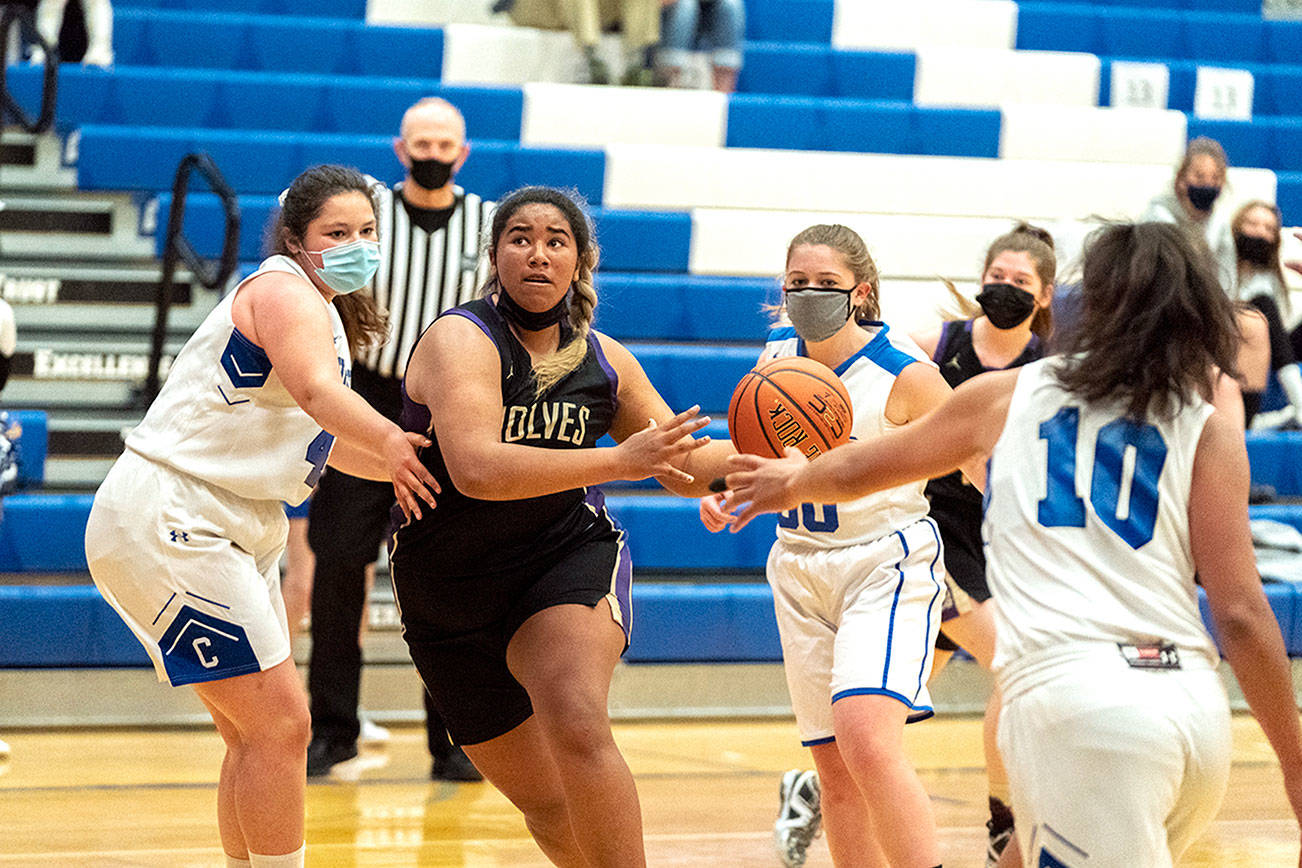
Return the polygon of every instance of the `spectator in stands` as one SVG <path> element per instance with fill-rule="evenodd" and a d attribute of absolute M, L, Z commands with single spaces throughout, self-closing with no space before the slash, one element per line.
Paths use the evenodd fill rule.
<path fill-rule="evenodd" d="M 111 0 L 79 0 L 83 14 L 87 46 L 81 58 L 82 65 L 104 67 L 112 66 L 114 59 L 112 40 L 113 26 L 113 15 Z M 39 0 L 36 12 L 37 30 L 45 41 L 52 46 L 59 45 L 61 29 L 68 0 Z M 44 63 L 44 52 L 38 47 L 32 51 L 31 59 L 33 63 Z M 60 58 L 69 59 L 70 55 L 61 51 Z"/>
<path fill-rule="evenodd" d="M 378 189 L 381 261 L 371 288 L 374 299 L 390 313 L 389 340 L 357 357 L 352 380 L 354 390 L 389 419 L 397 422 L 402 408 L 401 382 L 406 362 L 419 336 L 439 312 L 473 298 L 487 270 L 480 246 L 492 205 L 455 184 L 455 177 L 469 155 L 464 118 L 455 106 L 443 99 L 426 98 L 409 107 L 403 117 L 393 150 L 407 174 L 394 189 Z M 336 763 L 355 757 L 362 724 L 358 714 L 362 656 L 357 639 L 365 614 L 369 587 L 367 576 L 388 533 L 392 493 L 388 486 L 328 469 L 310 505 L 308 537 L 316 561 L 311 593 L 312 644 L 308 678 L 314 734 L 308 757 L 308 776 L 326 775 Z M 448 736 L 436 709 L 425 696 L 432 778 L 456 781 L 478 781 L 482 777 Z"/>
<path fill-rule="evenodd" d="M 390 543 L 390 568 L 408 647 L 450 731 L 487 778 L 520 809 L 538 846 L 557 865 L 644 866 L 640 811 L 635 784 L 612 736 L 607 706 L 611 675 L 629 640 L 631 568 L 624 531 L 606 511 L 599 483 L 655 477 L 676 493 L 700 497 L 732 451 L 730 443 L 689 436 L 708 421 L 693 408 L 675 416 L 627 348 L 590 328 L 597 299 L 593 276 L 598 254 L 590 219 L 570 196 L 551 188 L 531 187 L 513 192 L 496 208 L 488 240 L 491 272 L 482 297 L 444 313 L 421 335 L 404 378 L 403 428 L 427 432 L 436 442 L 421 458 L 443 486 L 438 509 L 399 524 Z M 618 446 L 593 448 L 609 432 Z"/>
<path fill-rule="evenodd" d="M 1170 190 L 1153 198 L 1137 219 L 1142 222 L 1150 221 L 1172 223 L 1188 228 L 1204 239 L 1214 259 L 1221 284 L 1227 293 L 1233 293 L 1236 283 L 1236 254 L 1230 226 L 1223 209 L 1216 208 L 1226 183 L 1228 163 L 1224 148 L 1216 141 L 1203 135 L 1189 141 L 1184 157 L 1176 170 Z"/>
<path fill-rule="evenodd" d="M 690 55 L 699 45 L 709 50 L 712 76 L 711 83 L 714 90 L 725 93 L 734 92 L 742 59 L 741 46 L 745 30 L 745 13 L 743 0 L 668 0 L 662 12 L 661 27 L 661 43 L 658 55 L 658 71 L 664 83 L 670 87 L 681 87 L 684 67 Z"/>
<path fill-rule="evenodd" d="M 1302 420 L 1302 375 L 1284 322 L 1293 316 L 1280 258 L 1281 238 L 1281 214 L 1276 205 L 1256 199 L 1241 206 L 1232 219 L 1231 226 L 1237 259 L 1237 298 L 1259 311 L 1268 325 L 1270 366 L 1289 401 L 1288 427 L 1297 427 Z"/>
<path fill-rule="evenodd" d="M 928 513 L 922 481 L 829 509 L 814 501 L 782 517 L 765 572 L 773 591 L 787 680 L 802 744 L 810 748 L 819 775 L 789 771 L 782 781 L 782 807 L 774 842 L 785 866 L 800 866 L 817 826 L 807 821 L 820 807 L 834 864 L 939 865 L 940 859 L 932 804 L 902 746 L 904 725 L 933 716 L 926 685 L 944 597 L 940 536 Z M 910 338 L 893 334 L 878 318 L 878 270 L 860 236 L 843 225 L 815 225 L 796 235 L 787 250 L 781 320 L 771 332 L 761 360 L 803 354 L 835 370 L 844 381 L 855 411 L 851 439 L 873 441 L 892 428 L 917 420 L 944 400 L 951 390 L 937 369 Z M 716 533 L 733 519 L 722 510 L 722 494 L 700 500 L 701 522 Z"/>
<path fill-rule="evenodd" d="M 599 56 L 598 48 L 601 32 L 617 28 L 621 30 L 625 68 L 620 84 L 636 86 L 650 86 L 655 83 L 650 54 L 660 40 L 660 7 L 663 0 L 514 0 L 510 7 L 510 18 L 518 25 L 548 29 L 569 28 L 584 56 L 589 84 L 611 84 L 612 77 L 605 61 Z"/>
<path fill-rule="evenodd" d="M 161 681 L 194 685 L 227 747 L 218 788 L 218 821 L 228 864 L 290 868 L 304 865 L 305 764 L 310 725 L 307 702 L 292 660 L 277 568 L 287 539 L 283 502 L 303 502 L 328 462 L 360 476 L 392 480 L 398 504 L 414 516 L 432 508 L 437 484 L 416 458 L 415 447 L 430 444 L 424 436 L 405 433 L 348 389 L 352 354 L 384 334 L 384 316 L 362 290 L 378 265 L 377 208 L 368 180 L 354 169 L 319 165 L 304 172 L 289 186 L 271 232 L 278 250 L 216 306 L 179 353 L 163 387 L 95 496 L 86 529 L 86 559 L 97 586 L 149 652 Z"/>

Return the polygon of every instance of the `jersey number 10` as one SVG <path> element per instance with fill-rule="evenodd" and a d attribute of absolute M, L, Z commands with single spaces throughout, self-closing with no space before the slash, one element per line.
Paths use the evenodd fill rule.
<path fill-rule="evenodd" d="M 1138 424 L 1122 416 L 1100 428 L 1095 441 L 1090 488 L 1090 502 L 1098 518 L 1132 548 L 1139 549 L 1153 538 L 1158 508 L 1158 483 L 1168 450 L 1165 442 L 1157 428 L 1149 424 Z M 1046 496 L 1038 502 L 1038 521 L 1044 527 L 1084 527 L 1086 523 L 1085 503 L 1076 491 L 1076 466 L 1079 425 L 1079 407 L 1065 407 L 1039 426 L 1039 438 L 1048 442 Z"/>

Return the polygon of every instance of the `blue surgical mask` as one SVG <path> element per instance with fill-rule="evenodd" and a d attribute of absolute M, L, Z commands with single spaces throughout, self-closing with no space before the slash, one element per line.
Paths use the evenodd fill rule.
<path fill-rule="evenodd" d="M 368 239 L 359 239 L 354 241 L 317 251 L 304 251 L 308 254 L 321 255 L 322 267 L 313 267 L 317 275 L 337 294 L 348 294 L 366 287 L 377 271 L 380 259 L 379 243 Z"/>

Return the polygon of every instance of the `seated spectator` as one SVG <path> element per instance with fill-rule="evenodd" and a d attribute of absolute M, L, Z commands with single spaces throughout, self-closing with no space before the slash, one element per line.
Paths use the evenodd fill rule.
<path fill-rule="evenodd" d="M 1215 207 L 1226 182 L 1228 163 L 1224 148 L 1212 138 L 1200 136 L 1190 141 L 1183 158 L 1176 171 L 1171 189 L 1154 197 L 1140 215 L 1137 221 L 1173 223 L 1198 232 L 1205 240 L 1216 262 L 1218 275 L 1223 288 L 1232 295 L 1236 282 L 1236 255 L 1228 220 Z"/>
<path fill-rule="evenodd" d="M 682 87 L 683 69 L 691 53 L 699 46 L 709 50 L 713 90 L 725 93 L 735 92 L 742 56 L 740 48 L 745 28 L 745 13 L 743 0 L 666 0 L 661 19 L 662 40 L 658 56 L 658 71 L 663 82 L 670 87 Z"/>
<path fill-rule="evenodd" d="M 1231 226 L 1236 253 L 1237 297 L 1259 311 L 1266 320 L 1269 336 L 1269 362 L 1290 404 L 1288 421 L 1294 425 L 1302 422 L 1302 373 L 1284 324 L 1284 319 L 1292 314 L 1280 259 L 1281 233 L 1281 217 L 1277 206 L 1257 199 L 1244 205 L 1234 215 Z"/>
<path fill-rule="evenodd" d="M 612 79 L 606 63 L 597 53 L 601 32 L 619 29 L 622 33 L 625 69 L 621 82 L 625 85 L 649 86 L 655 83 L 650 61 L 650 51 L 660 40 L 660 0 L 514 0 L 508 4 L 511 19 L 516 25 L 549 29 L 570 28 L 583 53 L 587 68 L 588 82 L 594 84 L 610 84 Z"/>
<path fill-rule="evenodd" d="M 112 43 L 113 19 L 111 0 L 79 0 L 84 16 L 84 24 L 86 39 L 86 48 L 80 59 L 83 65 L 105 67 L 113 66 L 114 58 Z M 67 0 L 39 0 L 36 10 L 36 28 L 46 43 L 52 46 L 59 45 Z M 31 52 L 31 62 L 38 64 L 44 63 L 44 52 L 38 47 Z M 75 52 L 68 50 L 70 46 L 64 46 L 59 53 L 62 60 L 75 60 Z"/>

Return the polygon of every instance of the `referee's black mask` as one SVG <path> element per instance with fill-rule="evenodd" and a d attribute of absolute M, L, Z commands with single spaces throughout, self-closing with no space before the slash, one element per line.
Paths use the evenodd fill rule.
<path fill-rule="evenodd" d="M 445 162 L 435 158 L 423 159 L 412 158 L 411 162 L 410 173 L 412 180 L 421 187 L 428 190 L 437 190 L 445 186 L 451 178 L 454 162 Z"/>

